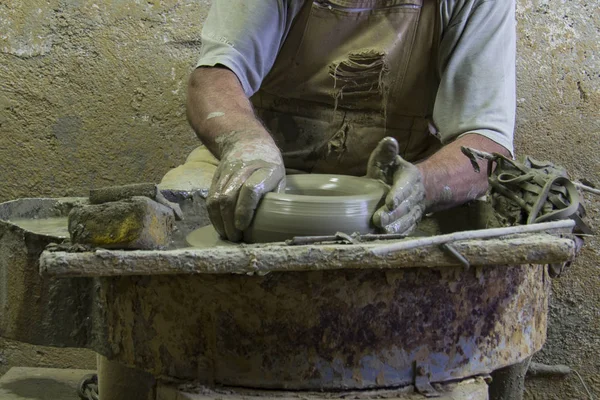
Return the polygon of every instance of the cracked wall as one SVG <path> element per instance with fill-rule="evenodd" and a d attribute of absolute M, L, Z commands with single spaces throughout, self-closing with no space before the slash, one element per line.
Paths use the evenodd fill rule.
<path fill-rule="evenodd" d="M 152 180 L 157 182 L 169 168 L 178 165 L 197 143 L 185 120 L 184 99 L 187 76 L 197 57 L 201 25 L 209 6 L 210 0 L 103 0 L 32 0 L 24 1 L 0 0 L 0 202 L 19 197 L 82 195 L 91 187 Z M 517 152 L 563 164 L 577 180 L 585 178 L 600 186 L 600 76 L 599 45 L 600 15 L 595 2 L 583 0 L 558 1 L 542 0 L 518 0 L 518 126 L 516 136 Z M 599 240 L 591 237 L 578 261 L 562 279 L 555 281 L 548 342 L 537 361 L 568 364 L 579 371 L 596 394 L 600 394 L 600 315 Z M 0 342 L 0 372 L 12 365 L 42 365 L 75 366 L 89 366 L 93 359 L 79 353 Z M 528 385 L 528 399 L 587 398 L 575 375 L 563 380 L 531 380 Z M 600 231 L 600 201 L 588 197 L 593 228 Z"/>

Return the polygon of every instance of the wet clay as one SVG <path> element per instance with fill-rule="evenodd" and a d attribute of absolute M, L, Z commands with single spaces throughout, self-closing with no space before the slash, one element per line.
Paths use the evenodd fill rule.
<path fill-rule="evenodd" d="M 281 193 L 269 193 L 264 197 L 256 211 L 251 227 L 244 231 L 244 242 L 259 243 L 283 241 L 298 236 L 311 236 L 332 235 L 339 231 L 350 234 L 357 232 L 362 234 L 371 233 L 375 230 L 372 220 L 372 215 L 382 203 L 388 187 L 381 182 L 372 179 L 341 175 L 315 174 L 288 175 L 285 191 Z"/>
<path fill-rule="evenodd" d="M 50 217 L 52 218 L 32 219 L 12 219 L 7 222 L 9 222 L 20 227 L 25 230 L 38 234 L 58 237 L 63 238 L 69 237 L 68 225 L 68 221 L 67 217 Z"/>
<path fill-rule="evenodd" d="M 186 238 L 186 242 L 192 247 L 196 249 L 200 249 L 209 248 L 220 246 L 234 246 L 237 244 L 221 239 L 221 238 L 212 225 L 209 225 L 198 229 L 190 233 Z"/>
<path fill-rule="evenodd" d="M 357 232 L 364 234 L 373 232 L 375 228 L 371 220 L 372 215 L 381 204 L 387 192 L 386 185 L 376 180 L 342 175 L 301 174 L 288 176 L 285 190 L 280 193 L 268 193 L 260 203 L 250 228 L 244 231 L 244 241 L 250 243 L 280 242 L 297 236 L 332 235 L 337 232 L 352 233 Z M 206 248 L 234 244 L 220 238 L 216 230 L 211 225 L 191 232 L 186 238 L 187 243 L 194 248 Z"/>

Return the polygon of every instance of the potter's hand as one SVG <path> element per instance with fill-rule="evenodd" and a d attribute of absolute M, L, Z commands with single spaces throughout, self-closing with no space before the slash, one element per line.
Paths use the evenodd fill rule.
<path fill-rule="evenodd" d="M 387 233 L 408 233 L 414 229 L 424 213 L 425 207 L 425 190 L 421 173 L 417 167 L 398 156 L 399 148 L 397 141 L 393 138 L 385 137 L 377 146 L 370 156 L 367 171 L 368 178 L 380 180 L 391 186 L 390 190 L 385 200 L 385 205 L 375 212 L 373 216 L 373 223 Z"/>
<path fill-rule="evenodd" d="M 210 219 L 217 232 L 223 237 L 231 241 L 240 241 L 242 237 L 242 231 L 249 227 L 257 207 L 263 195 L 271 191 L 285 187 L 285 170 L 279 149 L 270 138 L 250 131 L 235 131 L 221 135 L 216 140 L 221 150 L 221 159 L 212 181 L 207 200 L 207 207 Z"/>

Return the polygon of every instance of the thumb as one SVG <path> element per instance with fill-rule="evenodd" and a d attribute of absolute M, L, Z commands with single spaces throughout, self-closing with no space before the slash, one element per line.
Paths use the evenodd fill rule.
<path fill-rule="evenodd" d="M 391 175 L 389 171 L 390 167 L 396 166 L 399 150 L 399 146 L 397 140 L 392 137 L 386 137 L 380 141 L 369 157 L 367 168 L 367 176 L 368 178 L 381 180 L 389 183 Z"/>

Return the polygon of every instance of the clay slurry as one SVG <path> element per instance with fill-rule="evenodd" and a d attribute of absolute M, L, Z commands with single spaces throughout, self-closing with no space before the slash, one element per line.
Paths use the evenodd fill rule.
<path fill-rule="evenodd" d="M 69 237 L 68 224 L 68 217 L 49 217 L 51 218 L 29 219 L 10 219 L 8 222 L 18 226 L 25 230 L 38 234 L 64 238 L 65 237 Z"/>

